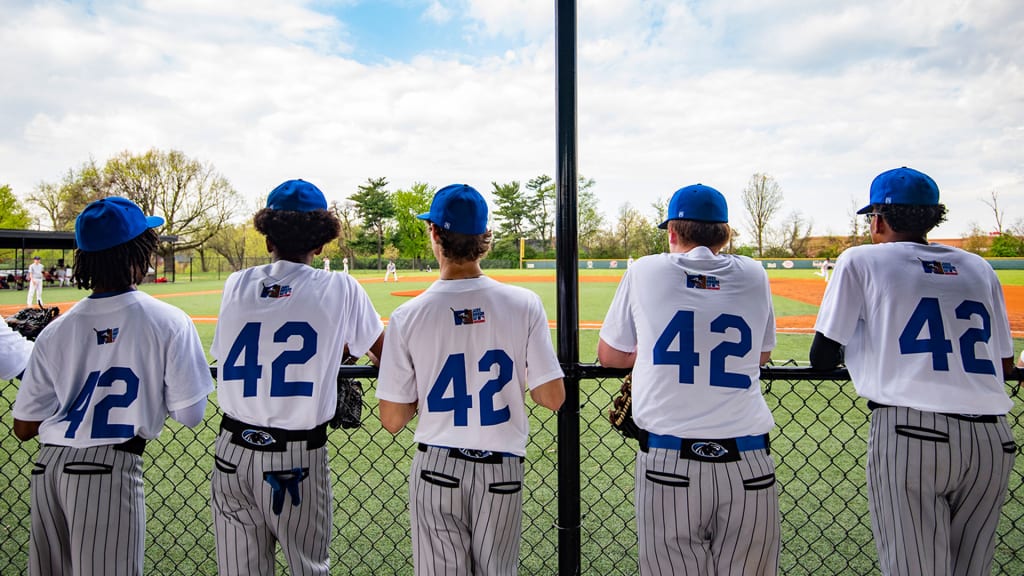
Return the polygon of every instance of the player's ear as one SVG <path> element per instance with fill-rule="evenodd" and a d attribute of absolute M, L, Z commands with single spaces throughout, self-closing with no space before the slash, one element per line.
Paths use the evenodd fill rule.
<path fill-rule="evenodd" d="M 268 253 L 272 253 L 275 251 L 275 247 L 273 243 L 269 237 L 266 237 L 265 240 L 266 250 L 267 248 Z"/>

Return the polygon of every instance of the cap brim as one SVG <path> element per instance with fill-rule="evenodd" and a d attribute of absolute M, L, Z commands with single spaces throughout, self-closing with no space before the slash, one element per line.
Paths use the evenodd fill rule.
<path fill-rule="evenodd" d="M 856 214 L 861 215 L 869 213 L 872 211 L 872 204 L 870 204 L 857 211 Z"/>
<path fill-rule="evenodd" d="M 427 213 L 417 214 L 417 218 L 421 220 L 428 220 L 429 222 L 430 217 L 430 213 L 429 212 Z"/>
<path fill-rule="evenodd" d="M 667 219 L 657 226 L 659 229 L 663 229 L 663 230 L 667 229 L 668 224 L 671 220 L 672 219 Z"/>
<path fill-rule="evenodd" d="M 161 226 L 166 222 L 162 217 L 156 216 L 148 216 L 146 218 L 147 228 L 153 228 Z"/>

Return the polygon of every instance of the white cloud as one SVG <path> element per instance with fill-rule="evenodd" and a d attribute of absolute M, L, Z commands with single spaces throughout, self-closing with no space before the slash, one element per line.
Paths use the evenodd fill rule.
<path fill-rule="evenodd" d="M 41 180 L 53 181 L 91 157 L 100 162 L 121 151 L 172 147 L 215 165 L 245 195 L 256 198 L 286 178 L 304 177 L 319 184 L 332 199 L 344 199 L 369 177 L 386 176 L 396 188 L 424 180 L 437 186 L 462 180 L 488 191 L 491 181 L 525 180 L 555 170 L 553 4 L 546 0 L 429 2 L 419 9 L 492 37 L 512 39 L 501 55 L 489 59 L 470 53 L 445 58 L 428 49 L 409 61 L 367 65 L 352 59 L 345 24 L 303 2 L 193 2 L 101 4 L 7 2 L 0 40 L 5 47 L 0 86 L 0 179 L 24 196 Z M 626 200 L 641 208 L 696 180 L 720 188 L 732 203 L 734 223 L 743 220 L 738 195 L 754 171 L 774 174 L 786 195 L 786 212 L 798 209 L 815 223 L 816 233 L 846 233 L 849 207 L 862 204 L 873 176 L 903 163 L 933 174 L 953 215 L 939 235 L 958 236 L 973 221 L 989 226 L 991 215 L 979 198 L 996 189 L 1010 212 L 1024 204 L 1024 167 L 1018 158 L 1024 139 L 1024 74 L 1020 71 L 1023 4 L 1012 1 L 825 3 L 808 1 L 680 2 L 669 0 L 581 0 L 579 10 L 579 148 L 581 172 L 594 180 L 609 218 Z"/>

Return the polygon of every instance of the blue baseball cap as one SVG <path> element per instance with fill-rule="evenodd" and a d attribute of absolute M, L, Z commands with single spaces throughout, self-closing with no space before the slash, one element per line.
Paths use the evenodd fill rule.
<path fill-rule="evenodd" d="M 95 252 L 105 250 L 132 240 L 147 230 L 164 224 L 164 219 L 157 216 L 145 216 L 140 207 L 130 200 L 115 195 L 92 202 L 78 215 L 75 225 L 75 235 L 77 247 L 84 252 Z"/>
<path fill-rule="evenodd" d="M 312 184 L 301 179 L 287 180 L 275 188 L 268 197 L 266 207 L 270 209 L 277 210 L 304 212 L 310 212 L 318 210 L 326 210 L 328 206 L 325 197 L 319 188 Z"/>
<path fill-rule="evenodd" d="M 487 232 L 488 214 L 488 209 L 486 201 L 478 191 L 469 185 L 461 184 L 453 184 L 440 189 L 433 198 L 429 212 L 416 216 L 422 220 L 427 220 L 444 229 L 467 235 L 478 235 Z"/>
<path fill-rule="evenodd" d="M 723 195 L 715 189 L 701 184 L 696 184 L 681 188 L 674 193 L 669 203 L 666 220 L 658 226 L 662 229 L 666 229 L 669 221 L 679 219 L 715 223 L 728 223 L 728 209 L 726 201 Z"/>
<path fill-rule="evenodd" d="M 859 210 L 856 214 L 866 214 L 871 212 L 873 205 L 893 204 L 898 205 L 937 205 L 939 201 L 939 190 L 933 179 L 924 173 L 906 167 L 902 167 L 881 173 L 873 181 L 870 187 L 870 204 Z"/>

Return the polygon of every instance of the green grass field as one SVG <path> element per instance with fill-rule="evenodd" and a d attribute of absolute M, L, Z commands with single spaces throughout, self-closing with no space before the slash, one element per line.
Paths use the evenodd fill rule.
<path fill-rule="evenodd" d="M 777 424 L 773 439 L 783 516 L 782 574 L 869 574 L 875 571 L 874 547 L 867 519 L 863 464 L 867 423 L 864 406 L 847 382 L 778 382 L 765 390 Z M 379 426 L 371 382 L 367 380 L 363 426 L 355 431 L 332 431 L 330 441 L 335 499 L 332 556 L 336 574 L 411 574 L 406 484 L 413 443 L 409 427 L 394 438 Z M 209 477 L 217 422 L 215 395 L 208 408 L 206 423 L 192 431 L 172 422 L 146 453 L 147 527 L 147 572 L 163 574 L 216 574 L 209 508 Z M 613 380 L 580 382 L 579 440 L 582 524 L 582 574 L 636 574 L 632 501 L 634 445 L 610 431 L 604 415 L 620 382 Z M 550 575 L 557 570 L 557 420 L 551 412 L 533 407 L 527 463 L 521 574 Z M 5 455 L 0 471 L 9 488 L 0 494 L 0 573 L 24 573 L 28 533 L 28 473 L 36 448 L 35 441 L 23 445 L 4 434 L 0 449 Z M 1024 458 L 1018 458 L 1000 532 L 996 574 L 1024 574 L 1024 474 Z M 191 282 L 142 286 L 196 317 L 216 317 L 223 278 L 194 276 Z M 617 284 L 581 282 L 580 321 L 601 320 Z M 379 312 L 385 317 L 407 298 L 392 296 L 389 292 L 427 287 L 428 279 L 387 285 L 377 282 L 364 284 Z M 555 290 L 550 271 L 487 271 L 493 275 L 521 275 L 538 280 L 520 283 L 541 295 L 550 318 L 555 316 Z M 810 335 L 780 335 L 775 359 L 805 359 Z M 814 314 L 816 307 L 779 297 L 775 300 L 776 316 Z M 595 358 L 597 330 L 580 331 L 581 361 L 588 362 Z M 43 297 L 49 302 L 75 301 L 85 294 L 76 290 L 46 288 Z M 1011 417 L 1018 442 L 1024 446 L 1024 409 L 1018 400 Z M 7 385 L 0 396 L 0 409 L 8 420 L 16 385 Z M 24 292 L 0 292 L 0 304 L 23 304 Z M 813 277 L 813 271 L 770 271 L 770 277 Z M 196 324 L 208 349 L 214 325 L 211 321 Z M 1024 282 L 1023 272 L 1003 275 L 1003 283 Z M 356 275 L 372 280 L 381 276 L 375 272 Z M 580 273 L 608 275 L 608 270 Z"/>

